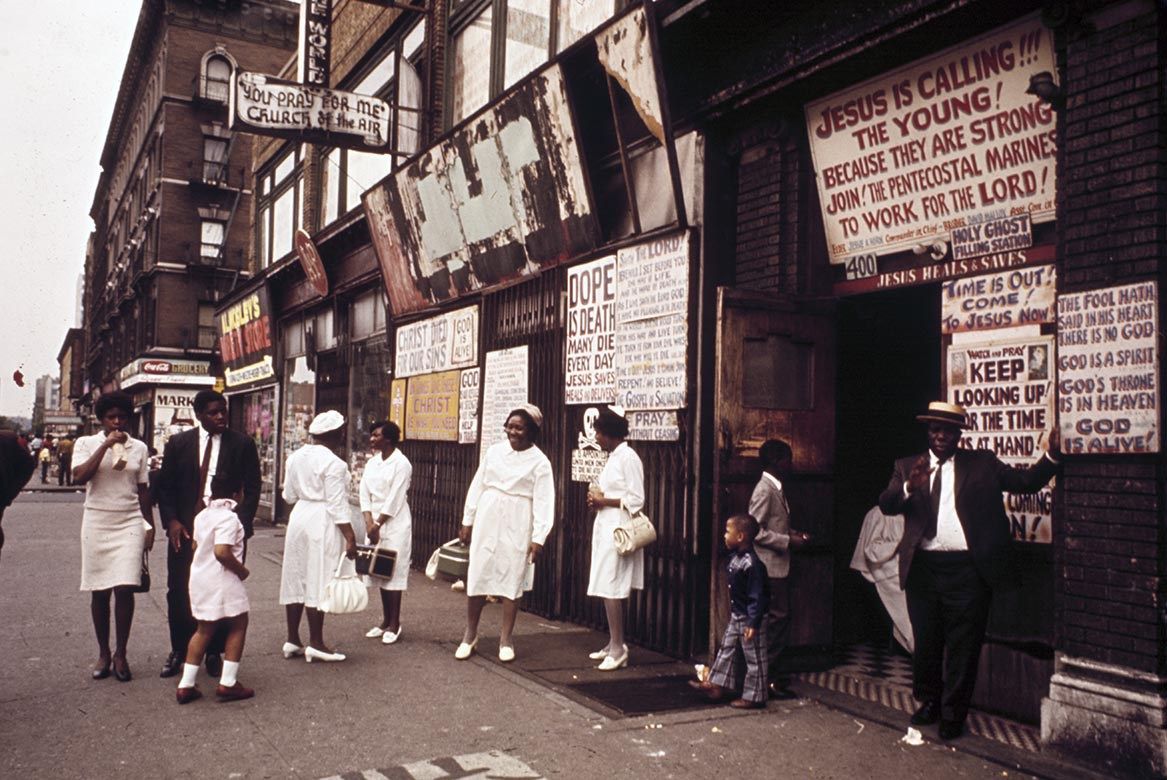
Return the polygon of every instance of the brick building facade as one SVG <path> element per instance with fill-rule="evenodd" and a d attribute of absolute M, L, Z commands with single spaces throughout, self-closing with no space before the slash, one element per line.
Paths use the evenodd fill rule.
<path fill-rule="evenodd" d="M 102 172 L 90 212 L 95 224 L 86 255 L 83 301 L 86 338 L 85 376 L 88 388 L 83 400 L 90 404 L 100 393 L 120 388 L 132 394 L 138 411 L 135 434 L 160 451 L 169 432 L 194 422 L 188 404 L 198 388 L 212 386 L 218 373 L 213 313 L 216 302 L 249 273 L 244 251 L 249 239 L 251 138 L 227 130 L 227 87 L 234 68 L 270 69 L 282 66 L 294 48 L 297 19 L 295 4 L 281 1 L 211 5 L 180 0 L 144 0 L 101 157 Z"/>

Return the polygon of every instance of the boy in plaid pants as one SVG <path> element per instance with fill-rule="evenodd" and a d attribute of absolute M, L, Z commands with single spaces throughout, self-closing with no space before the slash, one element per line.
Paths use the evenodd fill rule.
<path fill-rule="evenodd" d="M 736 653 L 739 644 L 745 657 L 746 669 L 741 697 L 731 702 L 731 706 L 741 709 L 765 708 L 768 697 L 766 656 L 760 635 L 760 630 L 769 606 L 769 582 L 766 568 L 756 554 L 753 544 L 759 530 L 758 520 L 748 514 L 737 514 L 726 520 L 725 543 L 732 555 L 727 566 L 731 608 L 731 615 L 707 681 L 689 681 L 691 686 L 706 693 L 713 700 L 719 700 L 734 688 L 738 669 Z"/>

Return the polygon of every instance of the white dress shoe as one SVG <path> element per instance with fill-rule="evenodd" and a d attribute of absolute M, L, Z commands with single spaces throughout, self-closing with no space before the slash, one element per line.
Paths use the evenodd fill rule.
<path fill-rule="evenodd" d="M 475 638 L 471 643 L 461 642 L 455 653 L 455 658 L 458 660 L 464 660 L 470 657 L 470 656 L 474 651 L 478 641 L 478 637 Z"/>
<path fill-rule="evenodd" d="M 500 645 L 498 653 L 499 660 L 504 663 L 513 661 L 515 658 L 515 652 L 513 647 Z"/>
<path fill-rule="evenodd" d="M 290 642 L 285 642 L 282 647 L 282 653 L 285 659 L 291 659 L 291 658 L 304 655 L 304 649 L 303 647 Z"/>
<path fill-rule="evenodd" d="M 619 657 L 612 655 L 606 656 L 597 668 L 601 671 L 612 671 L 627 666 L 629 658 L 629 651 L 625 645 L 623 654 Z"/>
<path fill-rule="evenodd" d="M 340 662 L 346 660 L 346 656 L 342 653 L 332 652 L 331 653 L 318 650 L 309 645 L 304 648 L 305 658 L 308 663 L 315 661 L 330 662 Z"/>
<path fill-rule="evenodd" d="M 402 631 L 402 627 L 400 625 L 396 632 L 390 632 L 389 630 L 385 630 L 382 635 L 381 640 L 383 644 L 388 645 L 397 642 L 401 635 Z"/>
<path fill-rule="evenodd" d="M 379 626 L 375 626 L 366 632 L 365 637 L 370 638 L 374 638 L 383 636 L 386 632 Z"/>
<path fill-rule="evenodd" d="M 588 654 L 589 659 L 594 660 L 602 660 L 608 656 L 608 648 L 606 647 L 594 652 Z"/>

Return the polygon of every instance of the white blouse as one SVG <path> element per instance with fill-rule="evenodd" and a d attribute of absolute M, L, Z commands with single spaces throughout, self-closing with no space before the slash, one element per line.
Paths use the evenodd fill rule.
<path fill-rule="evenodd" d="M 123 470 L 113 470 L 114 456 L 111 449 L 106 449 L 95 475 L 86 483 L 86 498 L 84 504 L 86 508 L 117 511 L 135 511 L 140 509 L 138 497 L 138 484 L 148 484 L 148 449 L 144 442 L 129 437 L 125 445 L 127 463 Z M 90 459 L 107 437 L 104 432 L 89 436 L 81 437 L 75 441 L 72 463 L 75 468 L 84 464 Z"/>
<path fill-rule="evenodd" d="M 555 497 L 551 465 L 544 453 L 535 445 L 520 451 L 513 449 L 508 441 L 504 440 L 491 446 L 486 452 L 467 493 L 462 525 L 473 526 L 480 498 L 487 490 L 495 490 L 508 495 L 531 499 L 533 519 L 531 541 L 542 546 L 553 526 Z"/>
<path fill-rule="evenodd" d="M 382 514 L 393 520 L 409 513 L 407 494 L 411 483 L 412 465 L 400 449 L 396 448 L 386 460 L 379 451 L 366 462 L 359 488 L 360 511 L 371 513 L 374 523 Z"/>

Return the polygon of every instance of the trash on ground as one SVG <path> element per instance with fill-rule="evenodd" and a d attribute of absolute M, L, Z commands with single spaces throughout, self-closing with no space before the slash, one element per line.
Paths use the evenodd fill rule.
<path fill-rule="evenodd" d="M 921 733 L 917 728 L 909 727 L 905 735 L 899 741 L 912 746 L 918 746 L 924 744 L 924 741 Z"/>

